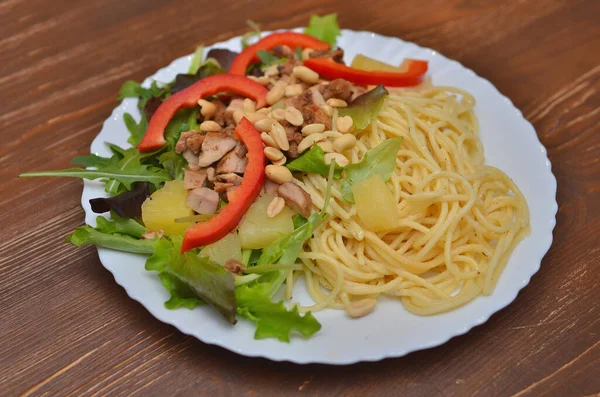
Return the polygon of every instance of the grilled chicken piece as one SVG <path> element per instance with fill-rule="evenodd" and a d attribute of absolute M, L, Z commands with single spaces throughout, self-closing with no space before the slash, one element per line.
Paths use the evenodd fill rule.
<path fill-rule="evenodd" d="M 198 159 L 198 155 L 193 153 L 191 149 L 185 149 L 187 150 L 183 151 L 182 155 L 188 163 L 189 168 L 192 170 L 199 170 Z"/>
<path fill-rule="evenodd" d="M 234 173 L 244 174 L 247 164 L 247 158 L 239 156 L 237 152 L 234 150 L 225 155 L 217 164 L 216 169 L 217 174 Z"/>
<path fill-rule="evenodd" d="M 242 182 L 243 178 L 240 176 L 234 173 L 224 173 L 226 174 L 221 174 L 216 177 L 220 181 L 233 184 L 235 186 L 239 186 Z"/>
<path fill-rule="evenodd" d="M 176 152 L 182 153 L 186 150 L 190 150 L 197 155 L 200 151 L 202 143 L 203 143 L 204 137 L 200 132 L 196 131 L 187 131 L 181 133 L 180 137 L 175 147 Z"/>
<path fill-rule="evenodd" d="M 187 169 L 189 170 L 185 170 L 184 179 L 184 188 L 187 190 L 191 190 L 200 187 L 205 187 L 207 180 L 207 175 L 206 171 L 200 170 L 193 170 Z"/>
<path fill-rule="evenodd" d="M 213 167 L 209 167 L 204 169 L 206 171 L 208 179 L 209 182 L 214 183 L 217 179 L 216 172 L 214 168 Z"/>
<path fill-rule="evenodd" d="M 344 51 L 340 48 L 338 48 L 332 51 L 330 50 L 315 50 L 310 53 L 309 57 L 312 58 L 332 58 L 335 62 L 344 64 L 344 60 L 343 62 Z"/>
<path fill-rule="evenodd" d="M 205 187 L 200 187 L 190 191 L 187 196 L 186 201 L 186 205 L 191 208 L 195 211 L 200 214 L 212 214 L 216 213 L 218 207 L 219 201 L 219 194 L 213 190 Z"/>
<path fill-rule="evenodd" d="M 324 99 L 327 100 L 331 98 L 336 98 L 341 99 L 349 103 L 355 91 L 354 85 L 346 80 L 342 79 L 335 79 L 328 84 L 324 86 L 322 94 Z"/>
<path fill-rule="evenodd" d="M 233 183 L 229 183 L 215 182 L 214 185 L 214 190 L 218 193 L 228 192 L 227 191 L 228 189 L 234 186 L 234 184 Z"/>
<path fill-rule="evenodd" d="M 286 205 L 299 213 L 306 218 L 310 217 L 312 206 L 312 201 L 311 196 L 295 183 L 291 182 L 286 182 L 279 186 L 277 190 L 278 195 L 284 199 L 286 203 Z"/>
<path fill-rule="evenodd" d="M 277 189 L 281 186 L 277 183 L 267 178 L 266 177 L 263 186 L 263 190 L 266 194 L 273 195 L 277 195 Z"/>
<path fill-rule="evenodd" d="M 202 144 L 202 151 L 197 162 L 199 167 L 206 167 L 219 160 L 229 152 L 237 145 L 238 141 L 224 133 L 212 132 L 208 132 Z"/>

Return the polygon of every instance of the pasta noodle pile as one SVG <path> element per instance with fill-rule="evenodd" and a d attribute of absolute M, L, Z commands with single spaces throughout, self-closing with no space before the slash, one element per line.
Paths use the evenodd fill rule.
<path fill-rule="evenodd" d="M 424 86 L 417 89 L 394 91 L 387 99 L 381 111 L 370 127 L 356 135 L 359 143 L 347 154 L 353 163 L 360 161 L 366 152 L 390 137 L 403 137 L 403 145 L 397 156 L 395 170 L 387 183 L 397 202 L 397 227 L 384 233 L 375 233 L 365 229 L 357 215 L 355 205 L 342 199 L 339 180 L 334 180 L 327 220 L 305 245 L 300 256 L 309 293 L 316 303 L 300 310 L 314 311 L 326 308 L 347 309 L 350 303 L 365 298 L 376 298 L 383 295 L 399 298 L 407 310 L 418 315 L 429 315 L 448 311 L 465 304 L 481 294 L 490 295 L 514 248 L 529 232 L 529 214 L 526 201 L 514 182 L 501 170 L 484 164 L 483 148 L 478 136 L 478 123 L 474 113 L 475 99 L 468 93 L 457 88 Z M 315 207 L 323 208 L 327 179 L 317 174 L 307 174 L 297 181 L 312 196 Z M 288 295 L 296 276 L 297 272 L 288 277 Z"/>

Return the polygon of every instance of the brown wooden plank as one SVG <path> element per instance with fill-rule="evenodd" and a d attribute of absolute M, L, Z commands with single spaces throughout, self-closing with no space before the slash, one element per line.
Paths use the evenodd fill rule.
<path fill-rule="evenodd" d="M 599 393 L 600 290 L 596 286 L 600 229 L 600 26 L 600 2 L 592 0 L 486 1 L 458 0 L 361 2 L 357 1 L 302 1 L 275 6 L 266 1 L 206 2 L 151 0 L 88 2 L 74 1 L 6 0 L 0 4 L 0 86 L 4 95 L 0 105 L 0 308 L 0 395 L 323 395 L 403 395 L 578 396 Z M 324 13 L 337 11 L 343 27 L 400 37 L 435 49 L 459 61 L 493 83 L 517 105 L 535 126 L 541 141 L 546 145 L 558 183 L 559 210 L 555 241 L 540 270 L 512 304 L 484 324 L 440 347 L 398 358 L 343 367 L 281 363 L 243 357 L 200 342 L 153 318 L 141 305 L 131 300 L 99 262 L 95 250 L 62 244 L 63 237 L 84 221 L 80 206 L 81 182 L 73 180 L 17 180 L 16 175 L 23 171 L 66 167 L 73 156 L 88 152 L 89 145 L 116 104 L 115 95 L 125 79 L 140 80 L 201 44 L 218 41 L 245 32 L 245 20 L 250 17 L 269 29 L 303 25 L 312 12 Z"/>

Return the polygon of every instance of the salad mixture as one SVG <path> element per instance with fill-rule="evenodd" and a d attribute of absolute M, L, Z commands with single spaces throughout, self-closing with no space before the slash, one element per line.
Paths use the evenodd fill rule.
<path fill-rule="evenodd" d="M 224 49 L 212 49 L 203 57 L 203 47 L 197 48 L 187 74 L 179 74 L 168 84 L 153 82 L 149 88 L 127 80 L 117 98 L 139 98 L 140 119 L 124 114 L 131 147 L 124 148 L 108 143 L 112 157 L 103 157 L 93 154 L 77 157 L 71 162 L 84 168 L 25 173 L 21 177 L 48 176 L 76 177 L 101 180 L 110 197 L 90 199 L 91 209 L 99 215 L 94 226 L 80 226 L 64 240 L 78 246 L 89 245 L 147 255 L 146 270 L 155 272 L 171 295 L 165 306 L 169 309 L 192 308 L 208 303 L 233 325 L 240 317 L 256 323 L 255 338 L 275 338 L 288 342 L 293 331 L 309 338 L 322 327 L 310 312 L 302 314 L 294 304 L 287 305 L 274 297 L 289 280 L 290 271 L 299 270 L 298 254 L 327 216 L 332 180 L 341 180 L 343 198 L 354 203 L 353 187 L 377 174 L 393 165 L 403 139 L 393 138 L 368 151 L 359 162 L 343 154 L 358 142 L 354 133 L 365 129 L 379 112 L 389 92 L 384 88 L 418 85 L 427 70 L 426 61 L 408 60 L 396 67 L 358 54 L 349 67 L 343 63 L 343 50 L 335 45 L 340 32 L 335 14 L 312 17 L 304 33 L 281 32 L 263 36 L 256 27 L 242 38 L 243 50 L 240 54 Z M 327 179 L 327 194 L 316 207 L 312 196 L 295 182 L 294 174 L 320 174 Z"/>

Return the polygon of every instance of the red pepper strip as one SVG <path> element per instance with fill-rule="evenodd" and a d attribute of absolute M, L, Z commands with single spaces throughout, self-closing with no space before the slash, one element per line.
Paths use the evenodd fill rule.
<path fill-rule="evenodd" d="M 330 45 L 312 36 L 300 33 L 285 31 L 287 32 L 273 33 L 263 38 L 254 44 L 249 46 L 236 56 L 229 70 L 229 74 L 246 75 L 247 68 L 253 63 L 257 62 L 259 59 L 257 55 L 258 51 L 264 50 L 266 51 L 270 50 L 277 45 L 286 45 L 295 50 L 296 47 L 306 48 L 310 48 L 318 50 L 328 50 Z"/>
<path fill-rule="evenodd" d="M 232 92 L 252 99 L 257 102 L 257 109 L 266 106 L 266 95 L 268 91 L 264 86 L 245 77 L 241 76 L 226 74 L 217 74 L 202 79 L 185 89 L 171 96 L 162 103 L 153 115 L 149 122 L 147 130 L 141 142 L 137 147 L 140 152 L 154 151 L 163 147 L 166 143 L 164 136 L 164 131 L 169 122 L 177 111 L 182 108 L 189 108 L 197 106 L 197 100 L 204 98 L 209 97 L 221 92 Z"/>
<path fill-rule="evenodd" d="M 263 150 L 263 144 L 260 134 L 250 122 L 244 116 L 234 131 L 236 138 L 241 138 L 248 151 L 247 156 L 248 161 L 242 182 L 231 195 L 229 203 L 223 207 L 220 213 L 206 222 L 197 223 L 189 228 L 185 233 L 181 251 L 182 253 L 188 250 L 213 243 L 221 239 L 235 229 L 248 209 L 258 196 L 264 183 L 266 162 Z"/>
<path fill-rule="evenodd" d="M 367 71 L 346 66 L 325 58 L 312 58 L 304 61 L 304 65 L 324 77 L 331 80 L 341 78 L 360 85 L 377 85 L 382 84 L 389 87 L 396 87 L 413 86 L 420 83 L 423 75 L 427 72 L 428 66 L 428 61 L 407 59 L 406 62 L 407 71 L 401 72 Z"/>

